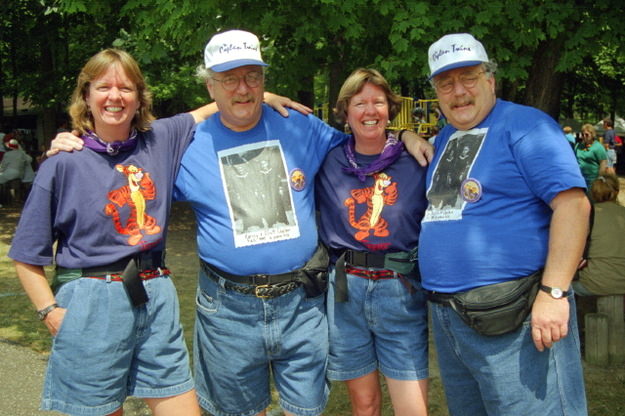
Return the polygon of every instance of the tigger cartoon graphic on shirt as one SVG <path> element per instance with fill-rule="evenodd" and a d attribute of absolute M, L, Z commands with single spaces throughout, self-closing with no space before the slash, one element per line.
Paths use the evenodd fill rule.
<path fill-rule="evenodd" d="M 359 241 L 365 240 L 372 231 L 374 236 L 381 237 L 387 237 L 389 234 L 387 221 L 382 216 L 383 208 L 388 205 L 394 205 L 398 199 L 397 183 L 391 181 L 392 177 L 383 172 L 374 175 L 374 185 L 366 188 L 355 189 L 351 191 L 351 197 L 346 199 L 344 203 L 348 210 L 348 219 L 351 226 L 357 230 L 354 234 L 354 238 Z M 366 212 L 356 221 L 356 205 L 361 205 L 366 203 L 367 207 Z"/>
<path fill-rule="evenodd" d="M 144 234 L 150 235 L 159 233 L 161 229 L 154 218 L 146 213 L 146 201 L 155 199 L 156 195 L 156 189 L 150 175 L 142 169 L 132 165 L 116 165 L 115 169 L 124 175 L 128 184 L 109 192 L 107 196 L 111 202 L 106 205 L 104 209 L 105 214 L 112 217 L 113 223 L 115 228 L 118 233 L 131 236 L 127 240 L 129 245 L 137 245 L 142 239 Z M 127 205 L 130 210 L 125 227 L 123 226 L 118 209 Z"/>

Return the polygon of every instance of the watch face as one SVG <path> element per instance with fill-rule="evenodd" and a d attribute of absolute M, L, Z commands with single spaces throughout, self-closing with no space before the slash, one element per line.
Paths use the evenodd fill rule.
<path fill-rule="evenodd" d="M 551 291 L 551 296 L 555 298 L 561 298 L 563 294 L 562 290 L 558 288 L 552 288 Z"/>

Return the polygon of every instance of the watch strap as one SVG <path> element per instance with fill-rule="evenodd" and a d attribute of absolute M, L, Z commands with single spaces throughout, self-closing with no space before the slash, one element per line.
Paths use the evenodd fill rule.
<path fill-rule="evenodd" d="M 37 311 L 37 315 L 39 319 L 43 321 L 50 312 L 60 306 L 56 303 L 54 303 L 42 309 Z"/>
<path fill-rule="evenodd" d="M 547 293 L 551 296 L 556 299 L 564 298 L 568 296 L 569 294 L 569 290 L 565 291 L 558 288 L 554 288 L 541 284 L 539 289 Z M 561 292 L 561 296 L 557 297 L 558 296 L 554 296 L 553 292 L 554 290 L 558 290 Z"/>

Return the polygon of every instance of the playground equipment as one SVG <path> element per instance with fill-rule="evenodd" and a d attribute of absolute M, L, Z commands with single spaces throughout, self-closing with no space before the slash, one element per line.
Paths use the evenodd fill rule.
<path fill-rule="evenodd" d="M 394 120 L 390 123 L 390 128 L 394 130 L 408 129 L 416 132 L 425 137 L 431 137 L 437 133 L 439 119 L 438 104 L 438 100 L 434 99 L 421 99 L 415 100 L 409 97 L 402 97 L 402 104 L 400 112 Z"/>

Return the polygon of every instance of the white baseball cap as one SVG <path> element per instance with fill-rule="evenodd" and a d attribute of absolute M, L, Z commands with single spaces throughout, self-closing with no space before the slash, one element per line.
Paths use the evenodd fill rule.
<path fill-rule="evenodd" d="M 207 44 L 204 52 L 205 66 L 215 72 L 224 72 L 241 66 L 250 65 L 254 65 L 269 66 L 262 59 L 260 51 L 260 44 L 257 36 L 249 32 L 238 30 L 231 30 L 214 35 Z"/>
<path fill-rule="evenodd" d="M 442 37 L 431 45 L 428 51 L 428 61 L 431 74 L 430 79 L 441 73 L 452 69 L 476 65 L 489 61 L 487 54 L 482 44 L 470 34 L 466 33 L 461 33 L 457 34 L 449 34 Z"/>
<path fill-rule="evenodd" d="M 7 147 L 14 150 L 17 149 L 19 149 L 19 142 L 15 139 L 10 139 L 9 141 L 5 143 L 6 147 Z"/>

